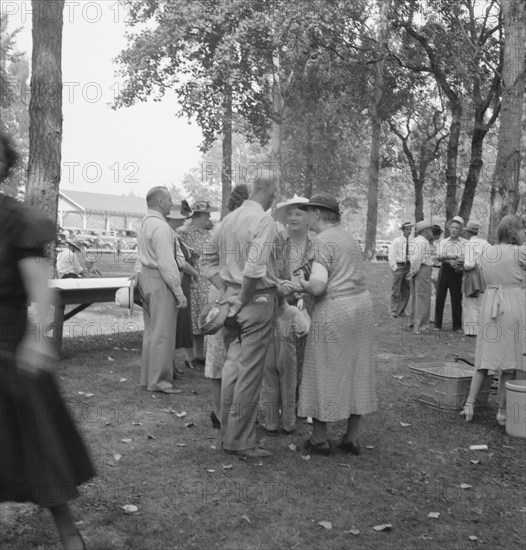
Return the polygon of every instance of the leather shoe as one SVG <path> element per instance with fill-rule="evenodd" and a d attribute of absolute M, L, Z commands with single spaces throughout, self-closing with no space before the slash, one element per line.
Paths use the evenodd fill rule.
<path fill-rule="evenodd" d="M 182 390 L 174 388 L 175 387 L 168 387 L 166 388 L 155 390 L 157 392 L 167 394 L 178 394 L 182 393 Z"/>
<path fill-rule="evenodd" d="M 271 457 L 272 453 L 264 449 L 259 448 L 255 447 L 251 449 L 237 451 L 233 450 L 224 450 L 229 454 L 231 454 L 243 459 L 259 459 Z"/>
<path fill-rule="evenodd" d="M 331 454 L 331 445 L 329 440 L 316 444 L 313 444 L 309 439 L 304 442 L 303 447 L 304 451 L 310 454 L 317 454 L 327 456 Z"/>
<path fill-rule="evenodd" d="M 279 432 L 279 430 L 277 429 L 269 429 L 265 428 L 265 432 L 270 436 L 277 436 Z"/>
<path fill-rule="evenodd" d="M 354 443 L 351 441 L 345 441 L 342 439 L 339 445 L 339 448 L 343 451 L 351 454 L 355 456 L 356 456 L 360 455 L 361 449 L 359 442 Z"/>

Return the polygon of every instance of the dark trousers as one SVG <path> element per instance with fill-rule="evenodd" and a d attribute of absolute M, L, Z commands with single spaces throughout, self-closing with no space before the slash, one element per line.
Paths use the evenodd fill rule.
<path fill-rule="evenodd" d="M 449 264 L 443 263 L 440 269 L 437 285 L 435 320 L 435 328 L 442 328 L 443 314 L 444 306 L 448 289 L 450 293 L 452 310 L 453 326 L 453 330 L 460 330 L 462 327 L 462 284 L 463 272 L 456 272 Z"/>
<path fill-rule="evenodd" d="M 410 294 L 410 281 L 406 278 L 410 270 L 410 266 L 408 262 L 407 264 L 398 263 L 396 269 L 393 273 L 393 279 L 391 295 L 391 301 L 390 314 L 399 316 L 403 315 L 409 300 Z"/>

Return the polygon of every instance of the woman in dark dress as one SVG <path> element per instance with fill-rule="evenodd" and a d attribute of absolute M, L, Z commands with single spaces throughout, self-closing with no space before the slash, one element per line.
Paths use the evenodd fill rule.
<path fill-rule="evenodd" d="M 82 538 L 73 521 L 67 502 L 78 495 L 76 486 L 94 476 L 94 470 L 81 439 L 70 417 L 49 369 L 54 362 L 54 354 L 49 341 L 41 327 L 46 326 L 51 297 L 48 282 L 48 264 L 44 252 L 45 245 L 56 238 L 54 225 L 38 209 L 29 207 L 8 196 L 0 195 L 0 338 L 0 501 L 31 502 L 49 508 L 55 521 L 63 546 L 68 550 L 84 549 Z M 0 183 L 5 180 L 17 157 L 8 140 L 0 133 Z M 37 321 L 35 329 L 24 339 L 28 323 L 27 306 L 30 301 L 36 303 Z"/>

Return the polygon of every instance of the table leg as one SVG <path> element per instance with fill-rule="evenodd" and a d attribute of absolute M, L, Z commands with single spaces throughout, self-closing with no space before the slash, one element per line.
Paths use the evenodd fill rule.
<path fill-rule="evenodd" d="M 54 309 L 54 316 L 53 337 L 55 345 L 56 350 L 59 357 L 61 356 L 62 341 L 63 337 L 63 333 L 65 310 L 65 305 L 57 304 Z"/>

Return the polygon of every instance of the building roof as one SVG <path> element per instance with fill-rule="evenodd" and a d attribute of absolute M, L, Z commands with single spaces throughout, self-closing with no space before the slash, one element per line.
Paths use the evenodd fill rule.
<path fill-rule="evenodd" d="M 94 214 L 133 215 L 141 216 L 145 214 L 147 209 L 145 198 L 77 191 L 61 190 L 59 194 L 59 210 L 65 212 L 88 212 Z"/>

